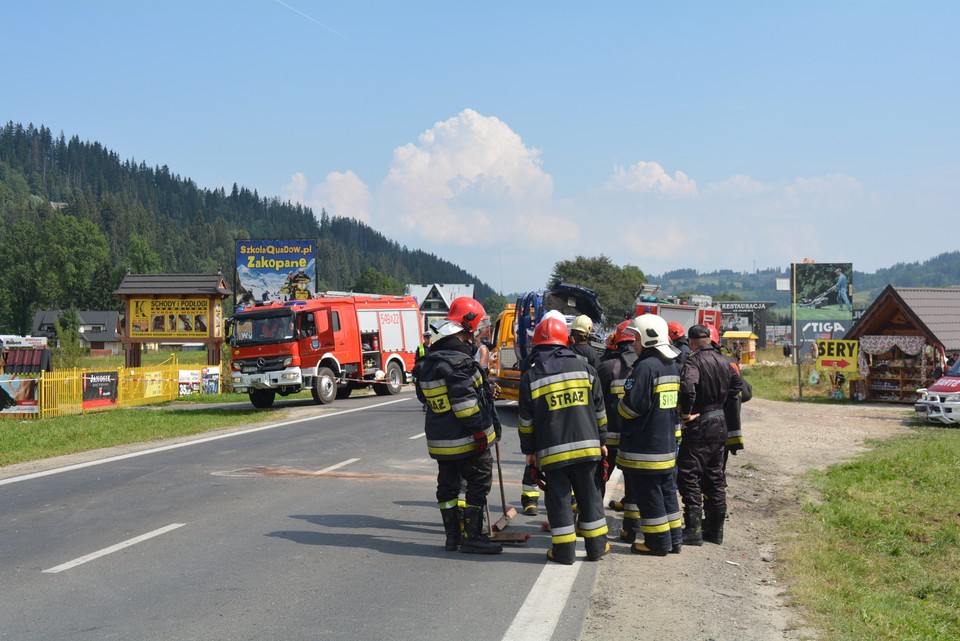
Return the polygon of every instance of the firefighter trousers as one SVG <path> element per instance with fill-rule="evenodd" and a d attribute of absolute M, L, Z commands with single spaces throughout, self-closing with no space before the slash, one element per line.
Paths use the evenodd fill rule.
<path fill-rule="evenodd" d="M 492 486 L 493 457 L 488 448 L 483 452 L 465 458 L 438 461 L 438 471 L 436 496 L 441 507 L 454 507 L 461 491 L 462 480 L 466 482 L 466 502 L 467 506 L 482 507 L 486 505 L 487 498 Z"/>
<path fill-rule="evenodd" d="M 726 511 L 726 486 L 723 457 L 725 448 L 724 442 L 705 442 L 685 438 L 680 445 L 677 464 L 678 472 L 677 484 L 684 506 L 701 506 L 711 511 Z"/>
<path fill-rule="evenodd" d="M 681 517 L 674 474 L 672 469 L 662 473 L 639 473 L 629 470 L 624 470 L 625 493 L 636 507 L 639 514 L 639 531 L 642 535 L 647 548 L 658 551 L 669 551 L 674 547 L 682 543 Z M 625 508 L 624 527 L 628 529 L 628 512 Z"/>
<path fill-rule="evenodd" d="M 576 537 L 578 533 L 583 537 L 588 560 L 596 560 L 603 556 L 606 548 L 606 536 L 608 529 L 601 495 L 596 483 L 597 461 L 586 461 L 548 470 L 546 479 L 545 503 L 551 530 L 554 559 L 563 563 L 572 562 L 575 557 Z M 572 491 L 577 498 L 580 524 L 576 525 L 570 498 Z"/>

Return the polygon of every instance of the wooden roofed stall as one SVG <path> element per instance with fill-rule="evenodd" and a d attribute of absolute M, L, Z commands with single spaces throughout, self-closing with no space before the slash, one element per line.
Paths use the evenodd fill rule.
<path fill-rule="evenodd" d="M 910 288 L 888 285 L 874 301 L 859 320 L 845 335 L 845 340 L 859 340 L 858 366 L 861 380 L 851 382 L 851 395 L 861 400 L 912 403 L 917 399 L 916 390 L 934 382 L 937 365 L 944 362 L 945 354 L 960 351 L 960 287 L 942 288 Z"/>
<path fill-rule="evenodd" d="M 143 344 L 161 341 L 169 343 L 204 343 L 207 349 L 207 365 L 219 365 L 224 341 L 224 325 L 223 300 L 232 294 L 222 274 L 127 274 L 114 294 L 124 301 L 124 317 L 120 339 L 125 351 L 125 367 L 141 367 Z"/>

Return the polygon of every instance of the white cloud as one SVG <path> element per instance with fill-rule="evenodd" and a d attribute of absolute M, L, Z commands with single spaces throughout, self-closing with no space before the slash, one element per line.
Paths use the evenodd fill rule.
<path fill-rule="evenodd" d="M 854 224 L 874 204 L 857 179 L 841 172 L 767 183 L 741 173 L 698 189 L 696 181 L 680 170 L 670 175 L 657 162 L 640 161 L 626 167 L 616 167 L 607 182 L 565 201 L 555 198 L 553 177 L 543 170 L 540 151 L 527 145 L 503 120 L 466 109 L 454 117 L 434 124 L 413 142 L 395 148 L 385 180 L 372 190 L 352 171 L 332 172 L 312 190 L 304 173 L 294 174 L 283 190 L 289 198 L 334 215 L 357 218 L 402 245 L 432 253 L 459 266 L 506 293 L 544 288 L 556 262 L 582 256 L 608 255 L 617 265 L 635 264 L 650 275 L 686 266 L 705 271 L 782 266 L 811 255 L 823 260 L 848 260 L 852 242 L 825 231 Z"/>
<path fill-rule="evenodd" d="M 330 172 L 322 183 L 314 189 L 311 199 L 311 205 L 315 214 L 319 214 L 321 210 L 326 209 L 327 213 L 334 216 L 353 218 L 369 224 L 371 220 L 370 210 L 372 201 L 372 196 L 369 189 L 361 179 L 352 171 L 344 172 Z"/>
<path fill-rule="evenodd" d="M 604 187 L 611 190 L 622 190 L 627 192 L 650 193 L 658 193 L 663 196 L 675 198 L 689 198 L 697 196 L 697 184 L 680 171 L 676 171 L 672 178 L 657 162 L 640 161 L 626 168 L 615 166 L 613 175 Z"/>
<path fill-rule="evenodd" d="M 436 124 L 420 135 L 417 141 L 395 149 L 390 169 L 377 194 L 376 218 L 379 227 L 403 236 L 412 235 L 449 243 L 468 245 L 486 242 L 493 235 L 501 235 L 507 230 L 524 235 L 530 243 L 552 242 L 559 223 L 565 224 L 575 237 L 579 234 L 572 220 L 557 220 L 557 205 L 551 201 L 553 190 L 553 178 L 542 170 L 539 150 L 526 147 L 519 136 L 500 119 L 482 115 L 471 109 L 466 109 L 457 116 Z"/>

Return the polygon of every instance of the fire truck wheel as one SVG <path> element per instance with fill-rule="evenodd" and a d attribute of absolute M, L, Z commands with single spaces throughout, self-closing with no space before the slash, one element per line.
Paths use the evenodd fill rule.
<path fill-rule="evenodd" d="M 327 404 L 332 402 L 336 398 L 337 386 L 333 372 L 328 368 L 322 367 L 318 368 L 317 375 L 314 381 L 314 385 L 311 391 L 314 401 L 318 404 Z"/>
<path fill-rule="evenodd" d="M 388 365 L 385 374 L 385 379 L 387 383 L 374 384 L 374 390 L 376 394 L 382 396 L 398 394 L 401 390 L 403 381 L 403 373 L 397 363 L 393 362 Z"/>
<path fill-rule="evenodd" d="M 273 404 L 276 396 L 276 392 L 272 390 L 254 390 L 249 393 L 250 401 L 255 408 L 261 409 L 270 408 Z"/>

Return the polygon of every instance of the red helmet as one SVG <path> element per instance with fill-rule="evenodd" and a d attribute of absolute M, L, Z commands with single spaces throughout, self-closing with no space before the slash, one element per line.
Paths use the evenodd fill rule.
<path fill-rule="evenodd" d="M 568 346 L 568 330 L 565 322 L 555 318 L 547 317 L 542 320 L 535 328 L 533 338 L 533 346 L 546 345 L 551 345 Z"/>
<path fill-rule="evenodd" d="M 684 336 L 685 331 L 682 325 L 678 322 L 668 322 L 668 334 L 671 341 L 674 341 Z"/>
<path fill-rule="evenodd" d="M 460 297 L 453 301 L 443 323 L 439 324 L 436 330 L 442 335 L 447 336 L 465 331 L 471 333 L 475 331 L 486 314 L 482 305 L 474 299 L 469 297 Z"/>
<path fill-rule="evenodd" d="M 614 342 L 617 343 L 628 341 L 635 341 L 636 337 L 636 333 L 629 331 L 625 331 L 630 324 L 632 320 L 626 320 L 618 324 L 615 331 L 615 337 Z"/>
<path fill-rule="evenodd" d="M 719 332 L 715 325 L 707 323 L 706 326 L 710 334 L 710 338 L 711 342 L 719 346 L 720 342 L 720 337 Z"/>

